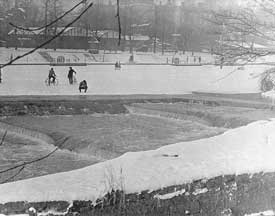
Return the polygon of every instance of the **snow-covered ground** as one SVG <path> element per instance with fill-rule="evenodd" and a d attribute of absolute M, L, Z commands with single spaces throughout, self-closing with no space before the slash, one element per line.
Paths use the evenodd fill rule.
<path fill-rule="evenodd" d="M 273 55 L 263 56 L 265 57 L 260 57 L 254 62 L 257 63 L 274 63 L 275 61 L 275 55 L 274 54 Z"/>
<path fill-rule="evenodd" d="M 87 80 L 89 88 L 87 94 L 111 95 L 118 94 L 122 94 L 126 95 L 133 94 L 183 94 L 195 91 L 229 93 L 250 93 L 259 92 L 259 77 L 254 76 L 264 71 L 272 66 L 260 65 L 254 65 L 245 66 L 244 69 L 240 69 L 236 66 L 225 66 L 222 70 L 218 67 L 209 65 L 203 66 L 182 66 L 160 65 L 123 65 L 121 70 L 115 70 L 113 65 L 92 65 L 86 66 L 73 67 L 77 72 L 77 77 L 78 81 Z M 58 66 L 54 68 L 59 82 L 59 86 L 46 86 L 45 81 L 47 77 L 50 66 L 44 65 L 17 65 L 3 68 L 2 75 L 3 82 L 0 86 L 0 95 L 78 95 L 78 85 L 69 86 L 67 77 L 68 67 Z"/>
<path fill-rule="evenodd" d="M 265 98 L 269 100 L 271 103 L 273 107 L 275 104 L 275 90 L 269 90 L 271 91 L 264 92 L 261 94 L 263 98 Z"/>
<path fill-rule="evenodd" d="M 0 185 L 0 203 L 4 203 L 18 201 L 44 201 L 63 200 L 67 201 L 78 200 L 89 200 L 94 201 L 112 189 L 123 189 L 126 193 L 139 192 L 145 190 L 155 190 L 164 187 L 186 183 L 198 179 L 206 179 L 221 175 L 266 172 L 275 172 L 275 119 L 255 122 L 243 127 L 230 130 L 221 135 L 210 138 L 188 142 L 183 142 L 163 147 L 156 150 L 141 152 L 129 152 L 116 159 L 96 164 L 82 169 L 10 183 Z"/>
<path fill-rule="evenodd" d="M 45 54 L 46 55 L 51 58 L 52 62 L 56 62 L 58 57 L 63 56 L 66 63 L 114 63 L 119 60 L 122 63 L 128 63 L 131 54 L 127 51 L 123 52 L 119 51 L 106 51 L 100 50 L 98 54 L 91 54 L 87 50 L 79 49 L 81 50 L 59 49 L 55 50 L 51 49 L 44 49 L 42 48 L 31 54 L 23 58 L 18 60 L 17 63 L 49 63 L 51 59 L 45 58 Z M 216 56 L 209 53 L 203 52 L 184 52 L 186 53 L 178 52 L 179 53 L 171 52 L 162 53 L 142 52 L 134 52 L 134 61 L 137 63 L 165 64 L 167 63 L 172 64 L 172 58 L 179 58 L 179 64 L 196 64 L 203 63 L 214 64 L 218 58 Z M 26 48 L 8 48 L 0 47 L 0 64 L 4 64 L 10 60 L 31 50 L 32 49 Z M 250 64 L 275 63 L 275 55 L 270 54 L 266 56 L 260 57 L 255 60 Z M 245 63 L 246 65 L 247 62 L 240 61 L 239 63 Z M 198 61 L 200 56 L 201 62 Z"/>
<path fill-rule="evenodd" d="M 258 213 L 246 214 L 243 216 L 274 216 L 275 214 L 275 212 L 272 210 L 267 210 L 269 211 L 260 212 Z"/>
<path fill-rule="evenodd" d="M 12 59 L 16 58 L 17 56 L 22 55 L 28 51 L 30 50 L 28 49 L 20 49 L 16 50 L 11 48 L 9 49 L 1 47 L 0 50 L 0 63 L 2 64 L 6 63 Z M 17 63 L 46 63 L 45 59 L 40 55 L 36 52 L 32 54 L 23 58 L 18 60 Z"/>
<path fill-rule="evenodd" d="M 59 49 L 55 50 L 51 49 L 40 49 L 35 52 L 23 58 L 18 60 L 17 63 L 48 63 L 52 61 L 56 62 L 58 57 L 63 56 L 66 63 L 99 63 L 108 62 L 114 63 L 119 60 L 122 63 L 128 63 L 131 54 L 129 52 L 113 51 L 112 52 L 108 51 L 105 52 L 101 50 L 98 54 L 92 54 L 87 51 L 89 50 L 79 50 Z M 161 64 L 172 63 L 172 58 L 178 58 L 180 64 L 190 64 L 199 63 L 199 57 L 201 57 L 201 63 L 215 63 L 215 57 L 208 53 L 197 52 L 193 53 L 189 52 L 181 53 L 183 52 L 175 53 L 173 52 L 161 54 L 162 53 L 154 53 L 134 52 L 134 61 L 138 63 L 146 63 Z M 5 63 L 14 58 L 23 54 L 31 50 L 32 49 L 26 48 L 19 48 L 17 49 L 0 47 L 0 62 L 1 64 Z"/>
<path fill-rule="evenodd" d="M 178 58 L 179 60 L 179 64 L 199 64 L 199 57 L 201 57 L 201 63 L 212 63 L 212 65 L 215 61 L 215 56 L 212 55 L 208 53 L 196 52 L 192 54 L 191 52 L 186 52 L 183 54 L 182 52 L 176 53 L 164 53 L 163 55 L 160 53 L 153 53 L 135 52 L 134 55 L 134 61 L 138 63 L 150 63 L 161 64 L 165 64 L 167 63 L 172 64 L 172 59 L 174 58 Z M 107 62 L 114 62 L 119 61 L 123 63 L 127 63 L 129 61 L 130 53 L 128 52 L 125 52 L 121 53 L 105 53 L 104 56 L 104 61 Z M 102 53 L 98 55 L 94 55 L 97 60 L 97 61 L 102 62 L 103 60 L 103 55 Z"/>

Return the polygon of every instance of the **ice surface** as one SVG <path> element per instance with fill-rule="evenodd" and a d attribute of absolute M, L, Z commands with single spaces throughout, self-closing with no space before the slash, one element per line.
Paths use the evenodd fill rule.
<path fill-rule="evenodd" d="M 244 93 L 259 92 L 259 81 L 257 75 L 263 72 L 272 66 L 264 65 L 247 65 L 243 67 L 235 66 L 225 66 L 221 69 L 217 66 L 206 65 L 202 66 L 183 66 L 161 65 L 122 65 L 122 70 L 115 70 L 113 65 L 89 65 L 91 66 L 74 67 L 77 72 L 77 77 L 78 81 L 87 80 L 89 89 L 87 94 L 127 94 L 183 94 L 195 91 L 226 93 Z M 0 95 L 75 95 L 79 94 L 78 85 L 70 86 L 67 79 L 68 67 L 60 66 L 54 67 L 60 85 L 49 87 L 45 85 L 45 79 L 47 78 L 50 65 L 17 65 L 3 68 L 2 75 L 3 82 L 0 86 Z M 16 63 L 36 63 L 49 64 L 46 59 L 39 54 L 41 52 L 47 53 L 51 58 L 56 60 L 58 56 L 62 56 L 71 63 L 104 63 L 113 63 L 117 61 L 128 64 L 130 53 L 127 52 L 90 54 L 87 50 L 63 50 L 39 49 L 38 51 L 15 62 Z M 171 63 L 173 57 L 178 57 L 183 64 L 188 55 L 190 60 L 194 58 L 189 52 L 183 54 L 167 53 L 163 55 L 150 53 L 134 53 L 136 63 L 145 63 L 162 64 Z M 0 64 L 7 63 L 10 59 L 23 54 L 30 50 L 22 48 L 16 50 L 11 48 L 0 48 Z M 202 63 L 209 63 L 214 62 L 215 57 L 208 53 L 194 53 L 194 56 L 202 56 Z M 275 58 L 274 54 L 269 56 L 257 59 L 257 62 L 268 62 Z M 254 78 L 250 75 L 257 76 Z"/>
<path fill-rule="evenodd" d="M 87 94 L 110 95 L 121 94 L 125 95 L 134 94 L 184 94 L 194 91 L 228 93 L 248 93 L 259 92 L 259 83 L 257 78 L 252 79 L 250 74 L 258 74 L 265 71 L 269 66 L 260 65 L 254 66 L 246 66 L 244 70 L 237 70 L 238 67 L 230 66 L 225 67 L 221 70 L 216 66 L 182 66 L 160 65 L 123 65 L 121 70 L 115 70 L 113 65 L 89 65 L 91 66 L 74 67 L 77 73 L 77 81 L 87 80 L 89 88 Z M 60 66 L 54 67 L 59 82 L 59 86 L 46 86 L 45 79 L 47 78 L 50 67 L 45 65 L 32 66 L 20 65 L 15 66 L 10 66 L 3 69 L 2 74 L 3 83 L 0 86 L 0 95 L 79 95 L 78 85 L 69 85 L 67 77 L 68 67 Z"/>

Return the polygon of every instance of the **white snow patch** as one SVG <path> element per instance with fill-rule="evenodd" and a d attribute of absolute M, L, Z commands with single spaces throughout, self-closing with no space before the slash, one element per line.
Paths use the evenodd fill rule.
<path fill-rule="evenodd" d="M 204 189 L 196 189 L 192 194 L 196 196 L 197 195 L 205 193 L 209 192 L 208 191 L 208 189 L 206 188 L 202 188 Z"/>
<path fill-rule="evenodd" d="M 274 216 L 275 214 L 273 210 L 270 210 L 262 212 L 258 213 L 246 214 L 243 216 Z"/>
<path fill-rule="evenodd" d="M 173 198 L 174 197 L 179 196 L 185 193 L 186 190 L 185 189 L 181 189 L 183 190 L 173 192 L 171 193 L 165 194 L 163 195 L 157 194 L 153 197 L 156 199 L 164 200 Z"/>
<path fill-rule="evenodd" d="M 234 184 L 232 186 L 232 190 L 233 190 L 237 191 L 238 187 L 237 188 L 237 183 L 235 181 Z"/>
<path fill-rule="evenodd" d="M 30 212 L 36 214 L 37 212 L 35 208 L 33 207 L 31 207 L 27 210 Z"/>
<path fill-rule="evenodd" d="M 186 210 L 185 211 L 185 215 L 189 215 L 190 213 L 190 211 Z"/>
<path fill-rule="evenodd" d="M 121 189 L 128 193 L 137 193 L 147 190 L 156 190 L 162 188 L 188 183 L 200 179 L 207 179 L 222 175 L 242 174 L 246 173 L 275 172 L 275 119 L 270 120 L 258 121 L 250 124 L 246 126 L 230 130 L 221 135 L 209 138 L 187 142 L 182 142 L 167 146 L 162 147 L 156 150 L 140 152 L 129 152 L 115 159 L 92 165 L 88 167 L 77 170 L 34 178 L 0 185 L 0 203 L 4 203 L 20 201 L 36 202 L 45 201 L 58 201 L 89 200 L 93 202 L 100 198 L 113 189 Z M 180 155 L 177 158 L 163 157 L 165 155 Z"/>
<path fill-rule="evenodd" d="M 268 99 L 271 103 L 273 107 L 275 104 L 275 91 L 273 88 L 272 90 L 262 93 L 262 97 Z"/>

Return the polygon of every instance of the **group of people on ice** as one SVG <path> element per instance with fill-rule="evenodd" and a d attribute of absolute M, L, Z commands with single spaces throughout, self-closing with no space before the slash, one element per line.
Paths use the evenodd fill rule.
<path fill-rule="evenodd" d="M 76 79 L 75 79 L 74 75 L 76 75 L 76 71 L 71 67 L 69 67 L 68 75 L 67 75 L 69 82 L 70 85 L 72 85 L 76 83 Z M 53 68 L 52 67 L 49 71 L 48 78 L 48 85 L 52 84 L 51 83 L 55 84 L 56 82 L 56 76 L 55 72 Z M 83 89 L 86 93 L 87 92 L 88 86 L 87 82 L 88 81 L 84 80 L 79 83 L 79 90 L 81 93 Z"/>

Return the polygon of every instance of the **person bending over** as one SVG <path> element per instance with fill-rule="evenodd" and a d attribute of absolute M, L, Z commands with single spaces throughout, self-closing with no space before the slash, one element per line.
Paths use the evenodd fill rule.
<path fill-rule="evenodd" d="M 79 87 L 79 91 L 82 92 L 82 88 L 85 92 L 86 94 L 88 87 L 86 80 L 84 80 L 80 82 Z"/>

